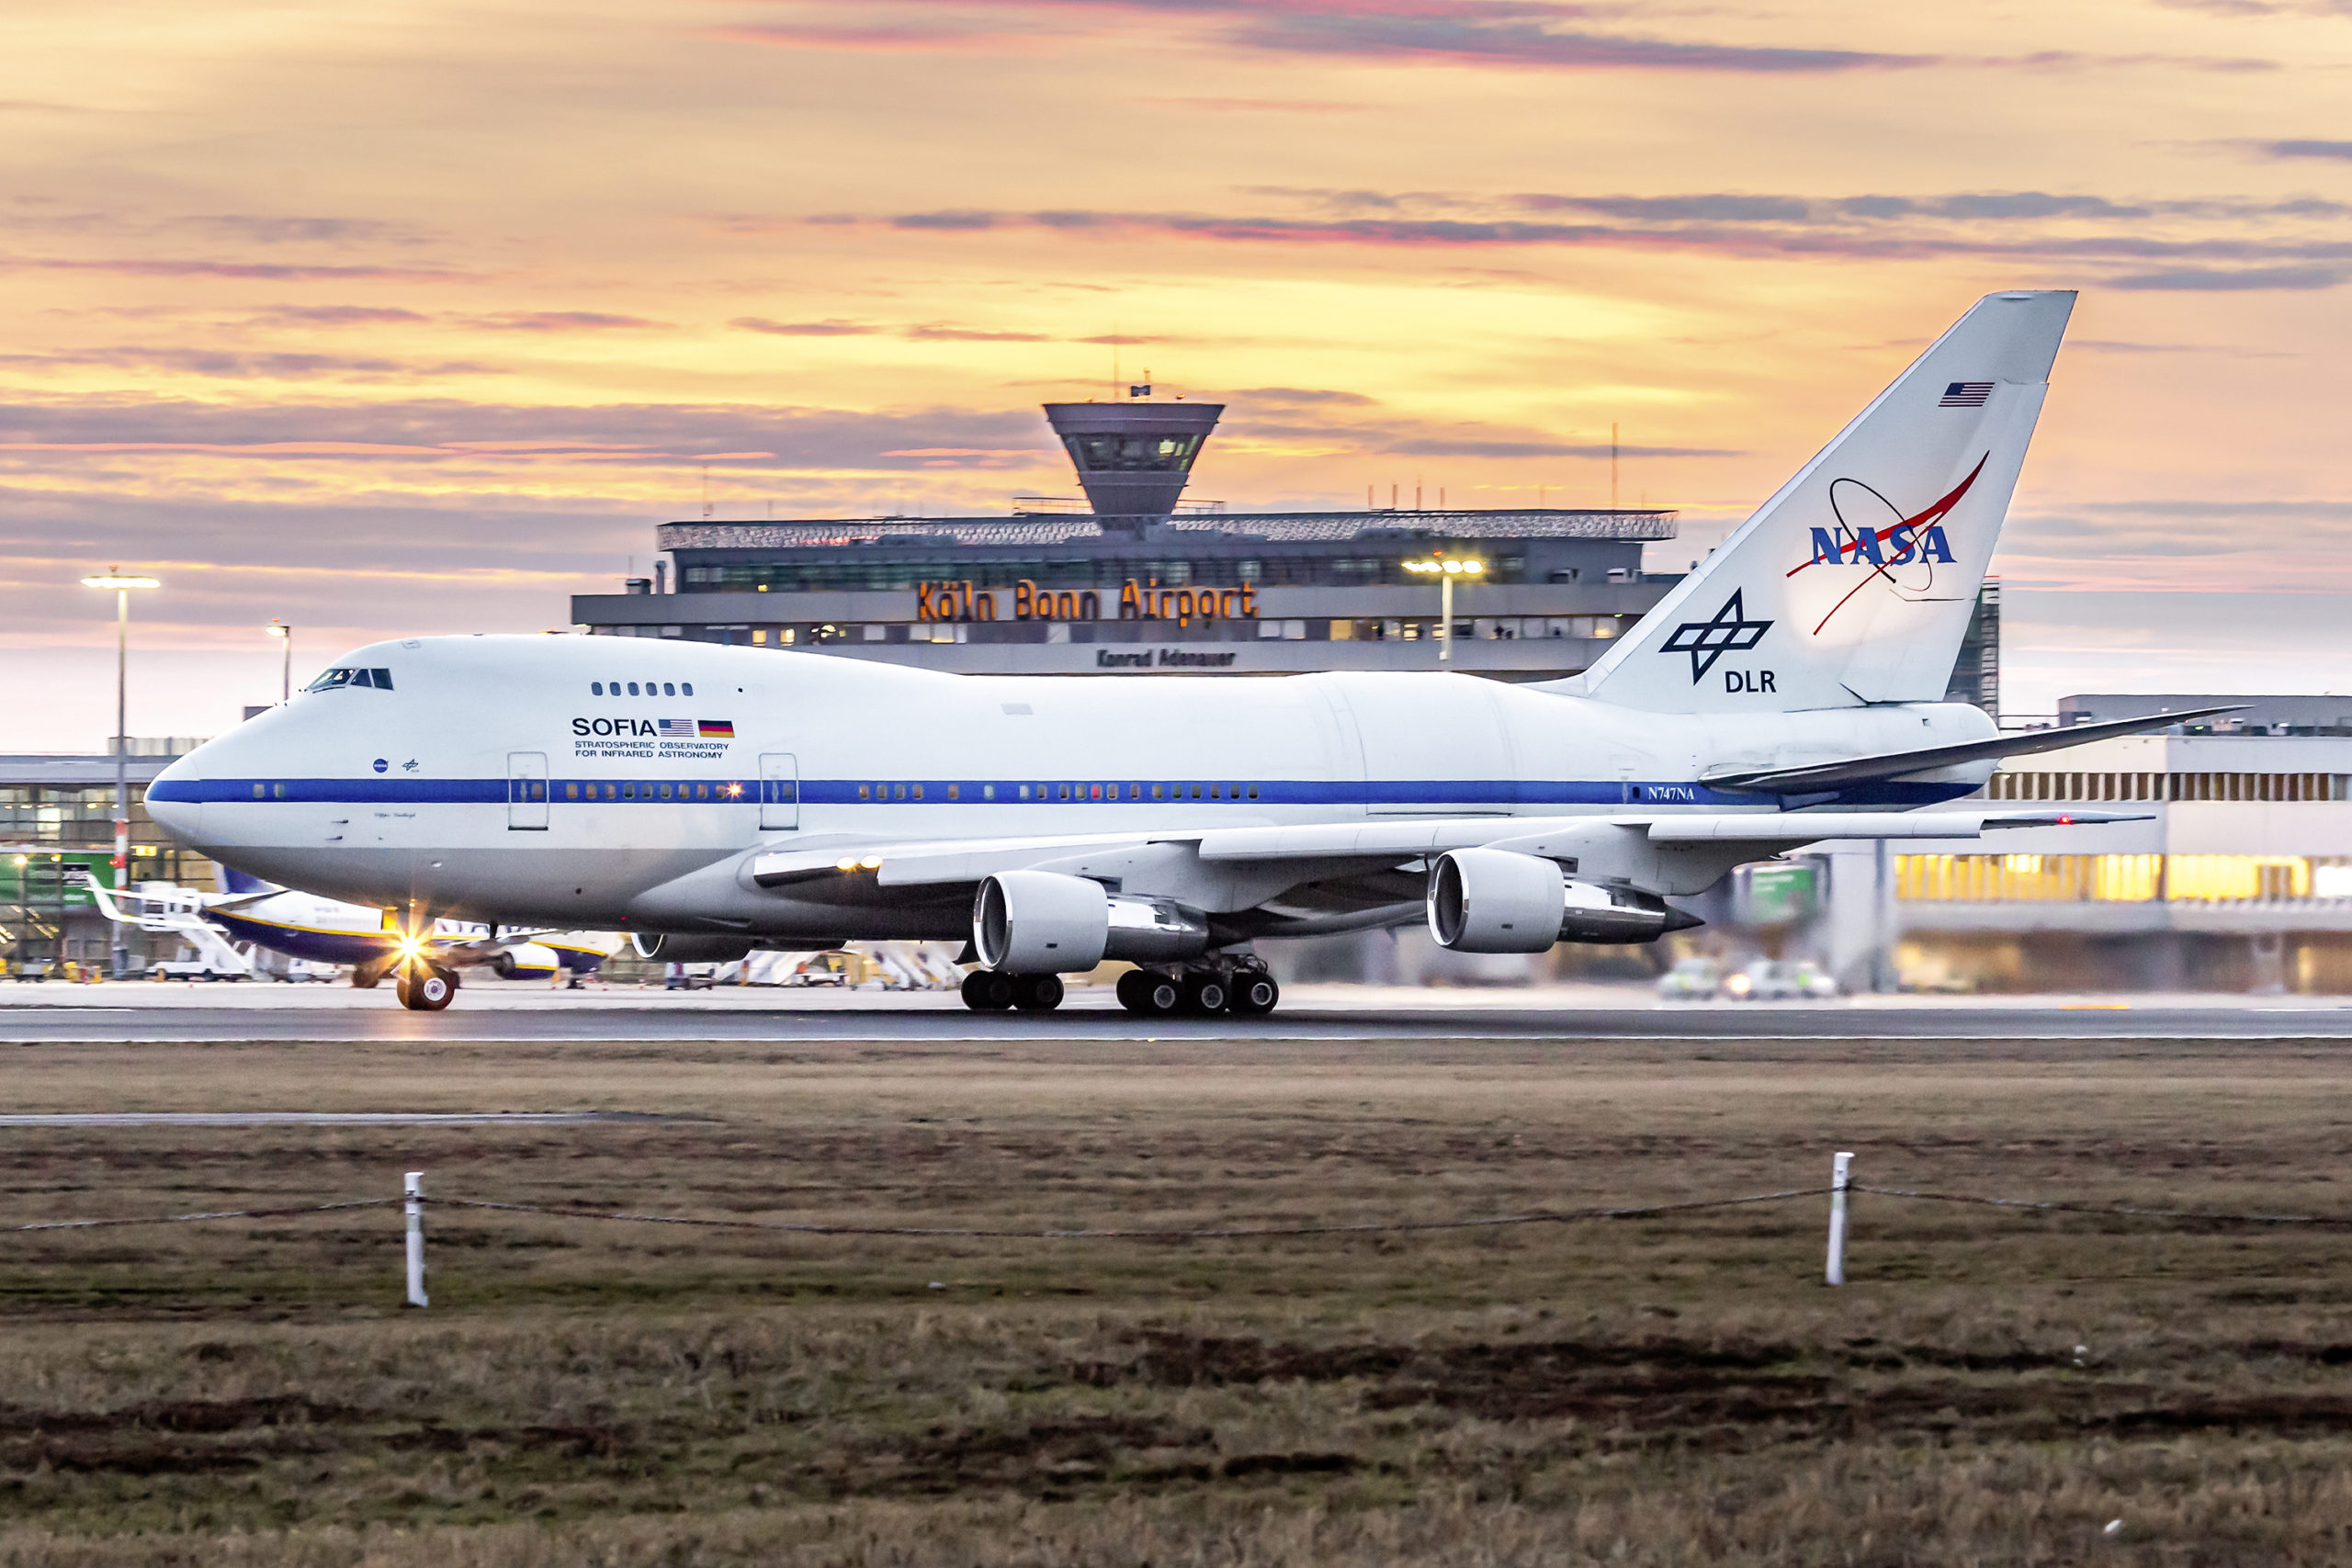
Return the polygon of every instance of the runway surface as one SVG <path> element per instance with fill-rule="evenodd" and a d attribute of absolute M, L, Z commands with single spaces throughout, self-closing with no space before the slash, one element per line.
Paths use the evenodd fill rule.
<path fill-rule="evenodd" d="M 13 987 L 0 997 L 0 1043 L 273 1041 L 612 1042 L 772 1041 L 780 1043 L 1234 1040 L 1238 1042 L 1385 1040 L 1820 1040 L 2352 1039 L 2352 1004 L 2336 998 L 2176 997 L 2094 999 L 1862 998 L 1823 1003 L 1662 1005 L 1631 987 L 1586 987 L 1554 990 L 1439 991 L 1316 986 L 1294 987 L 1279 1012 L 1267 1019 L 1133 1019 L 1102 997 L 1081 993 L 1054 1014 L 973 1014 L 950 995 L 892 996 L 867 992 L 562 993 L 526 987 L 470 987 L 444 1013 L 407 1012 L 386 992 L 357 993 L 329 987 L 155 987 L 129 984 L 84 989 Z"/>

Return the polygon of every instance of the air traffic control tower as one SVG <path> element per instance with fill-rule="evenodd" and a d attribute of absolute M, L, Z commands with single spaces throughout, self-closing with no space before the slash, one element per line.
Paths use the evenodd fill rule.
<path fill-rule="evenodd" d="M 1049 424 L 1069 455 L 1096 519 L 1107 533 L 1136 534 L 1170 517 L 1189 479 L 1192 466 L 1224 410 L 1224 404 L 1131 401 L 1127 402 L 1049 403 L 1043 407 Z"/>

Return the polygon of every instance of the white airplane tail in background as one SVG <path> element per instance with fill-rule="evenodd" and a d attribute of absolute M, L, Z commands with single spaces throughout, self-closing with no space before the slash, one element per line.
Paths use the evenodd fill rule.
<path fill-rule="evenodd" d="M 1942 698 L 2047 390 L 2048 377 L 2075 298 L 2071 291 L 1991 294 L 1969 311 L 1586 673 L 1556 687 L 1627 706 L 1672 713 L 1784 711 Z"/>

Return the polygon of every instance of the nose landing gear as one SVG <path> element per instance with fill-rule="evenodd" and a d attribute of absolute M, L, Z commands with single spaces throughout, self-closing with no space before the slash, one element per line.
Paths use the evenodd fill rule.
<path fill-rule="evenodd" d="M 418 964 L 402 968 L 396 980 L 396 994 L 402 1006 L 413 1010 L 443 1010 L 454 998 L 458 982 L 455 970 L 434 964 Z"/>

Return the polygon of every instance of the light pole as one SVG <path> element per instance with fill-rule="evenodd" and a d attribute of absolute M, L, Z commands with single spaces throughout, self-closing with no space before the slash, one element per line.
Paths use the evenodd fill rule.
<path fill-rule="evenodd" d="M 133 590 L 160 588 L 160 580 L 150 576 L 121 574 L 112 567 L 107 573 L 86 576 L 80 581 L 86 587 L 114 590 L 118 595 L 118 690 L 117 720 L 114 746 L 117 766 L 114 820 L 115 839 L 113 861 L 116 891 L 127 888 L 130 828 L 127 770 L 127 644 L 129 592 Z M 118 980 L 127 977 L 129 956 L 126 934 L 120 923 L 113 923 L 112 977 Z"/>
<path fill-rule="evenodd" d="M 1480 559 L 1445 557 L 1403 561 L 1403 568 L 1409 572 L 1438 575 L 1441 582 L 1440 662 L 1450 662 L 1453 626 L 1453 596 L 1456 580 L 1467 578 L 1474 581 L 1483 574 L 1486 564 Z"/>
<path fill-rule="evenodd" d="M 290 666 L 293 627 L 275 617 L 266 629 L 268 635 L 282 640 L 281 704 L 290 701 Z"/>

